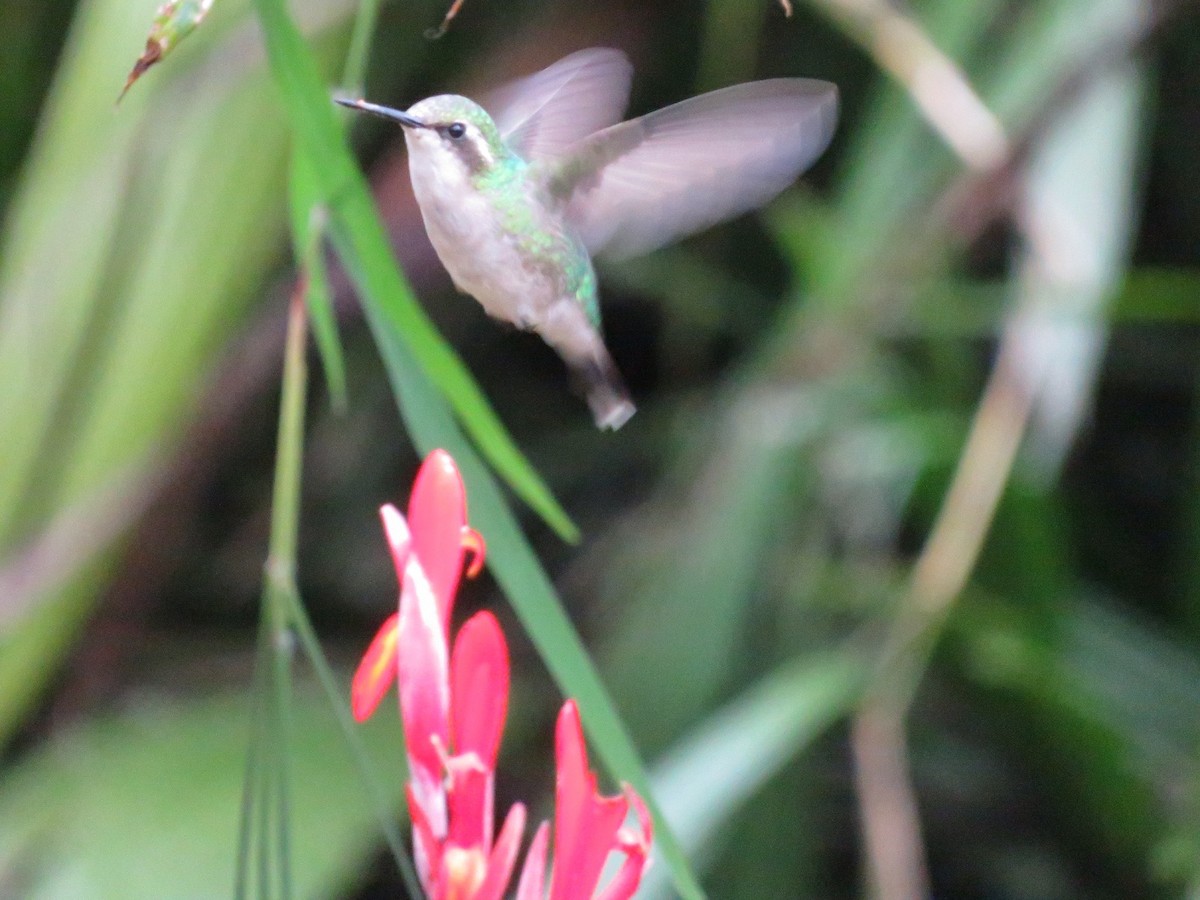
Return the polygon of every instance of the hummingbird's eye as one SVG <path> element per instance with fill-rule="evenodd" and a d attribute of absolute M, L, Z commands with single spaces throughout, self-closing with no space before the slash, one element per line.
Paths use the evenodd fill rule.
<path fill-rule="evenodd" d="M 458 140 L 464 137 L 467 129 L 465 125 L 461 122 L 454 122 L 447 127 L 446 132 L 451 139 Z"/>

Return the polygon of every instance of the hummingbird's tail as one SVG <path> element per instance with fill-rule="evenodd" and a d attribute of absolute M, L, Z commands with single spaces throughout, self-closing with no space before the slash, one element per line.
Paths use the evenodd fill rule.
<path fill-rule="evenodd" d="M 606 349 L 600 344 L 601 357 L 594 357 L 572 367 L 583 388 L 597 427 L 603 429 L 617 430 L 631 418 L 636 410 L 620 374 Z"/>
<path fill-rule="evenodd" d="M 617 367 L 607 349 L 599 332 L 577 301 L 564 300 L 558 302 L 537 326 L 537 330 L 565 361 L 586 398 L 598 428 L 616 430 L 626 423 L 636 410 Z"/>

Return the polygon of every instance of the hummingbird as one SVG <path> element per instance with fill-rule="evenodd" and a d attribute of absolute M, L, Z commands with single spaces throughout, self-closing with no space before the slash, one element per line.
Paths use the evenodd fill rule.
<path fill-rule="evenodd" d="M 838 92 L 834 84 L 814 79 L 784 78 L 744 83 L 707 93 L 624 122 L 633 66 L 618 49 L 594 48 L 576 52 L 536 73 L 502 87 L 481 103 L 453 94 L 429 97 L 402 111 L 358 99 L 334 98 L 339 104 L 388 119 L 403 128 L 414 192 L 432 245 L 458 290 L 475 298 L 490 316 L 537 333 L 559 354 L 583 390 L 597 426 L 616 430 L 632 416 L 636 408 L 602 337 L 598 289 L 592 258 L 618 259 L 644 253 L 767 203 L 791 184 L 828 147 L 837 118 Z"/>

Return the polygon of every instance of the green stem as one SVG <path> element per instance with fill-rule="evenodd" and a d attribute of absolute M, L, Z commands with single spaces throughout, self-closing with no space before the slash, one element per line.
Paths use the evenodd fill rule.
<path fill-rule="evenodd" d="M 272 587 L 285 589 L 294 584 L 298 536 L 300 491 L 307 371 L 305 344 L 307 333 L 307 320 L 301 285 L 293 296 L 289 312 L 274 482 L 272 498 L 271 528 L 266 576 L 266 598 L 271 599 Z M 275 619 L 275 624 L 283 623 L 284 619 Z"/>
<path fill-rule="evenodd" d="M 404 847 L 403 837 L 396 824 L 392 810 L 380 800 L 387 792 L 353 720 L 345 700 L 345 693 L 325 658 L 312 625 L 297 595 L 293 594 L 289 598 L 291 621 L 302 648 L 308 657 L 345 736 L 355 764 L 386 841 L 403 878 L 409 896 L 417 899 L 424 896 L 410 858 Z"/>
<path fill-rule="evenodd" d="M 254 718 L 241 806 L 239 848 L 234 897 L 271 896 L 271 884 L 277 880 L 281 898 L 292 896 L 290 837 L 290 790 L 287 759 L 291 711 L 291 662 L 293 641 L 288 598 L 294 593 L 307 370 L 305 351 L 308 320 L 300 291 L 292 297 L 287 329 L 268 557 L 265 565 L 254 679 Z M 249 889 L 249 868 L 257 846 L 258 890 Z M 278 867 L 273 879 L 272 863 Z"/>
<path fill-rule="evenodd" d="M 286 900 L 292 896 L 290 823 L 291 819 L 289 759 L 292 688 L 291 684 L 292 636 L 286 620 L 287 608 L 283 593 L 273 589 L 270 603 L 274 619 L 271 646 L 273 659 L 272 708 L 274 788 L 277 807 L 276 835 L 280 891 L 280 896 Z"/>
<path fill-rule="evenodd" d="M 270 772 L 269 747 L 264 747 L 263 759 L 260 767 L 258 783 L 256 787 L 259 797 L 257 809 L 256 830 L 258 889 L 251 892 L 250 897 L 267 898 L 272 897 L 271 842 L 271 808 L 269 802 Z M 263 740 L 266 745 L 274 738 L 273 732 L 267 723 L 269 717 L 264 714 Z"/>
<path fill-rule="evenodd" d="M 291 710 L 291 661 L 293 640 L 288 599 L 294 593 L 298 537 L 307 372 L 306 348 L 307 314 L 303 299 L 302 279 L 291 299 L 288 319 L 272 504 L 271 530 L 265 576 L 264 600 L 269 623 L 270 681 L 270 719 L 273 753 L 269 754 L 274 770 L 270 781 L 277 806 L 277 857 L 281 897 L 291 897 L 290 810 L 288 768 L 289 725 Z"/>
<path fill-rule="evenodd" d="M 259 622 L 253 692 L 254 706 L 252 711 L 251 734 L 247 753 L 239 820 L 238 854 L 233 895 L 236 900 L 242 900 L 250 895 L 249 886 L 249 874 L 253 853 L 251 841 L 255 819 L 256 805 L 262 802 L 262 787 L 266 764 L 263 751 L 267 736 L 265 732 L 266 715 L 264 701 L 266 696 L 265 667 L 260 663 L 268 657 L 269 632 L 265 606 Z"/>
<path fill-rule="evenodd" d="M 378 799 L 386 795 L 350 715 L 343 691 L 329 666 L 300 599 L 295 580 L 307 369 L 305 351 L 307 320 L 301 286 L 293 298 L 288 325 L 272 514 L 271 548 L 268 561 L 266 598 L 271 616 L 270 640 L 273 657 L 273 722 L 277 746 L 281 752 L 287 743 L 291 688 L 291 660 L 293 640 L 298 637 L 337 716 L 364 781 L 387 840 L 412 897 L 421 897 L 417 878 L 390 809 Z M 275 758 L 280 819 L 278 849 L 283 896 L 288 897 L 290 861 L 287 825 L 288 798 L 285 753 L 279 752 Z"/>

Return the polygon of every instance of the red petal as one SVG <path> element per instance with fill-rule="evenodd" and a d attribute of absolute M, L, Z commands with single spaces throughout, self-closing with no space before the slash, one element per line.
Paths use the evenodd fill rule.
<path fill-rule="evenodd" d="M 560 710 L 556 732 L 557 778 L 556 783 L 554 860 L 549 900 L 590 900 L 599 879 L 606 856 L 616 847 L 616 835 L 628 811 L 628 801 L 624 796 L 601 798 L 596 788 L 596 778 L 588 769 L 586 750 L 577 705 L 569 699 Z"/>
<path fill-rule="evenodd" d="M 363 722 L 369 718 L 396 678 L 397 668 L 398 613 L 394 613 L 385 622 L 372 641 L 358 666 L 352 680 L 351 693 L 352 712 L 356 721 Z"/>
<path fill-rule="evenodd" d="M 404 577 L 404 572 L 412 550 L 412 535 L 408 524 L 396 507 L 390 504 L 386 504 L 380 508 L 380 513 L 396 573 L 398 584 L 403 585 Z"/>
<path fill-rule="evenodd" d="M 441 844 L 437 838 L 421 804 L 418 800 L 411 783 L 405 787 L 413 833 L 414 860 L 420 880 L 427 893 L 432 893 L 432 874 L 439 871 L 441 866 L 440 855 Z"/>
<path fill-rule="evenodd" d="M 596 900 L 629 900 L 637 890 L 646 868 L 647 858 L 644 853 L 631 853 L 627 857 L 616 875 L 597 897 Z"/>
<path fill-rule="evenodd" d="M 455 757 L 449 761 L 449 785 L 447 789 L 448 814 L 449 818 L 447 840 L 464 849 L 477 849 L 486 856 L 491 850 L 492 832 L 494 825 L 494 784 L 493 773 L 482 766 L 474 753 Z"/>
<path fill-rule="evenodd" d="M 488 861 L 487 874 L 476 895 L 475 900 L 500 900 L 506 889 L 513 871 L 525 825 L 526 815 L 524 805 L 516 802 L 510 809 Z"/>
<path fill-rule="evenodd" d="M 408 508 L 409 522 L 413 535 L 413 546 L 437 598 L 444 628 L 448 628 L 452 604 L 461 574 L 464 553 L 462 534 L 467 521 L 465 488 L 457 466 L 450 454 L 443 450 L 435 450 L 427 456 L 415 479 Z"/>
<path fill-rule="evenodd" d="M 412 560 L 406 569 L 400 604 L 398 635 L 398 678 L 401 712 L 412 774 L 420 790 L 419 798 L 425 803 L 432 799 L 424 795 L 441 782 L 442 754 L 448 747 L 449 719 L 448 651 L 435 598 L 417 560 Z M 426 808 L 436 832 L 440 825 L 431 809 Z"/>
<path fill-rule="evenodd" d="M 653 819 L 646 805 L 640 796 L 627 783 L 623 787 L 637 818 L 641 834 L 635 835 L 632 839 L 645 848 L 648 852 L 653 840 Z"/>
<path fill-rule="evenodd" d="M 494 771 L 505 722 L 509 690 L 510 669 L 506 642 L 499 623 L 489 611 L 481 611 L 467 621 L 457 634 L 451 659 L 451 690 L 453 743 L 455 755 L 475 753 L 489 771 Z"/>
<path fill-rule="evenodd" d="M 617 838 L 621 852 L 625 853 L 626 857 L 615 877 L 599 895 L 598 900 L 628 900 L 635 892 L 647 867 L 653 832 L 653 822 L 648 810 L 642 800 L 630 787 L 626 786 L 625 792 L 635 812 L 638 822 L 639 833 L 635 833 L 630 829 L 622 828 Z"/>
<path fill-rule="evenodd" d="M 543 821 L 537 831 L 528 851 L 519 881 L 515 900 L 543 900 L 546 859 L 549 836 L 549 824 Z"/>

